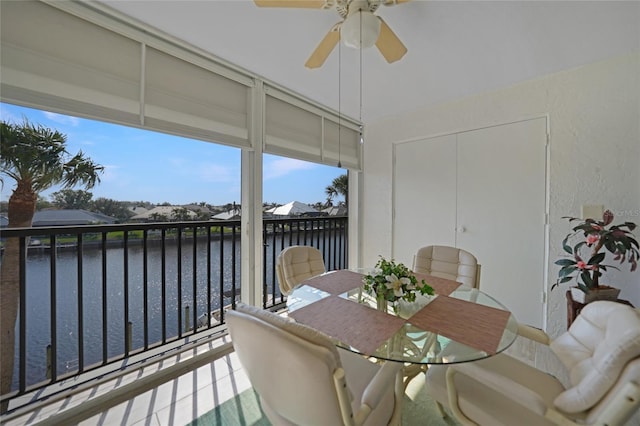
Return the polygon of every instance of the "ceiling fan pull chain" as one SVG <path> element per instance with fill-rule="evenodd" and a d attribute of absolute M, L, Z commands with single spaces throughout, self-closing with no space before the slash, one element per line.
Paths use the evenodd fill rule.
<path fill-rule="evenodd" d="M 338 162 L 337 167 L 342 169 L 341 160 L 341 55 L 342 47 L 341 49 L 341 42 L 338 47 Z"/>

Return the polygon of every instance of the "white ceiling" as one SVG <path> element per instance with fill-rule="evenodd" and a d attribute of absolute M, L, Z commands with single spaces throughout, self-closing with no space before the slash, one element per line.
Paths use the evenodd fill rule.
<path fill-rule="evenodd" d="M 334 50 L 321 69 L 310 70 L 304 67 L 304 62 L 331 26 L 340 20 L 336 10 L 258 8 L 249 0 L 222 1 L 218 0 L 116 0 L 104 2 L 113 8 L 241 67 L 357 119 L 362 118 L 364 122 L 515 84 L 542 75 L 578 66 L 640 49 L 640 2 L 588 1 L 414 1 L 390 7 L 380 7 L 378 12 L 408 48 L 408 53 L 398 62 L 388 65 L 375 48 L 363 50 L 361 67 L 359 51 L 343 46 Z"/>

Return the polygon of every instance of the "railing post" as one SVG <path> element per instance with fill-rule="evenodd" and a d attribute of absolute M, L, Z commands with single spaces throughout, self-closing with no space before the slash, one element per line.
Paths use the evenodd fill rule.
<path fill-rule="evenodd" d="M 188 304 L 186 307 L 185 305 L 185 331 L 189 331 L 191 327 L 190 326 L 190 315 L 189 317 L 190 308 Z"/>
<path fill-rule="evenodd" d="M 51 380 L 52 376 L 52 371 L 51 367 L 52 357 L 52 348 L 50 343 L 46 348 L 46 378 Z"/>

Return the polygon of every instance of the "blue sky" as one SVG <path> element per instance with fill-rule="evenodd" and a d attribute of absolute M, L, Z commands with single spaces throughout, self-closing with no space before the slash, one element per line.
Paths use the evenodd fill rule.
<path fill-rule="evenodd" d="M 100 183 L 90 190 L 95 198 L 103 197 L 121 201 L 146 201 L 157 203 L 185 204 L 195 202 L 204 202 L 217 205 L 240 201 L 240 149 L 107 123 L 26 108 L 0 102 L 0 116 L 3 121 L 21 123 L 24 116 L 30 121 L 59 131 L 67 136 L 67 149 L 71 155 L 80 151 L 105 168 Z M 335 177 L 347 172 L 343 169 L 297 160 L 269 155 L 264 156 L 264 186 L 263 201 L 283 204 L 295 200 L 306 203 L 324 202 L 326 198 L 325 189 Z M 16 184 L 12 179 L 5 179 L 0 196 L 3 201 L 7 201 Z M 49 199 L 50 194 L 61 188 L 55 187 L 40 194 Z M 343 200 L 342 196 L 334 201 Z"/>

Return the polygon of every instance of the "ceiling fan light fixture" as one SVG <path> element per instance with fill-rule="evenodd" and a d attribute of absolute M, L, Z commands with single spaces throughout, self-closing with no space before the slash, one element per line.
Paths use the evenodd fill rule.
<path fill-rule="evenodd" d="M 354 48 L 368 48 L 373 46 L 377 41 L 380 31 L 381 24 L 379 18 L 370 11 L 358 10 L 347 17 L 342 24 L 341 29 L 341 37 L 346 46 Z"/>

